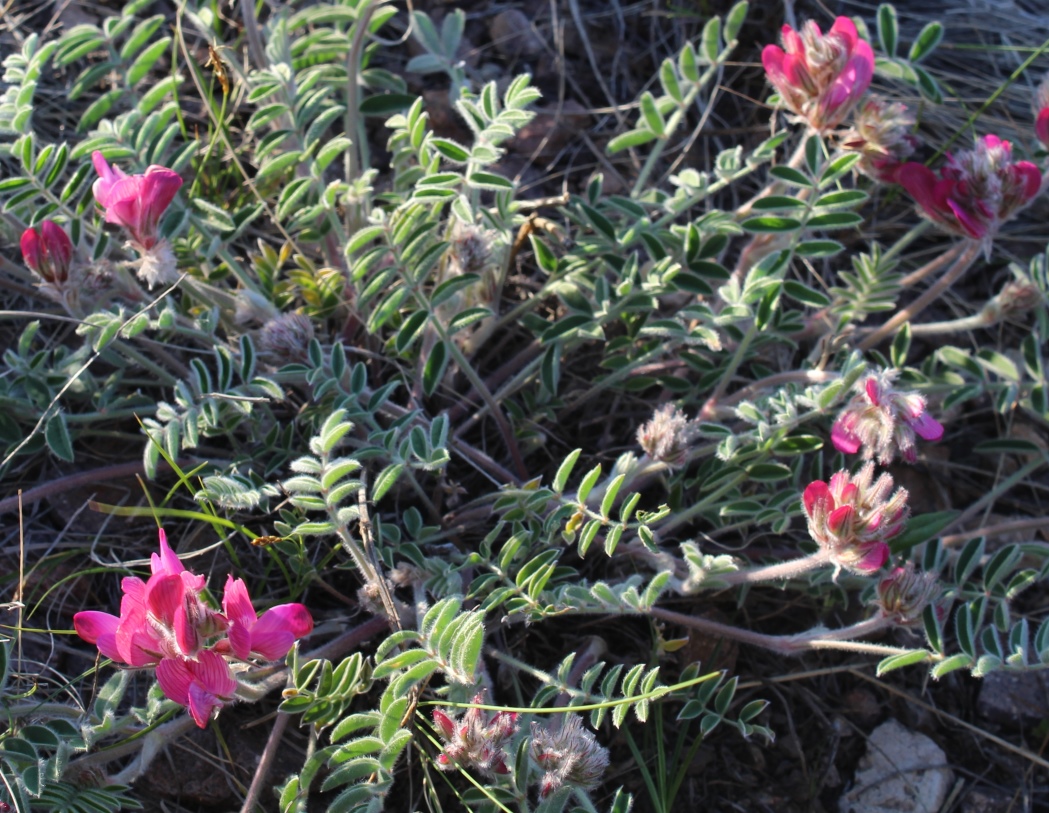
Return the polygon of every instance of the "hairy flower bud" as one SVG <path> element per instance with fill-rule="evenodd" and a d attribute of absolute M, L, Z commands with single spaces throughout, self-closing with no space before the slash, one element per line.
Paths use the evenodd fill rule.
<path fill-rule="evenodd" d="M 834 447 L 845 454 L 854 454 L 862 448 L 864 459 L 876 458 L 883 466 L 893 461 L 897 452 L 908 462 L 916 461 L 915 441 L 916 435 L 931 441 L 942 439 L 944 427 L 927 413 L 925 399 L 916 393 L 897 390 L 892 386 L 896 376 L 895 371 L 886 370 L 861 379 L 855 384 L 857 393 L 844 408 L 832 427 L 831 436 Z"/>
<path fill-rule="evenodd" d="M 892 619 L 899 625 L 908 625 L 919 622 L 924 608 L 938 598 L 940 589 L 936 574 L 916 571 L 912 562 L 907 562 L 905 566 L 896 568 L 878 584 L 876 603 L 883 615 Z"/>
<path fill-rule="evenodd" d="M 531 757 L 544 772 L 540 780 L 540 796 L 544 798 L 566 783 L 586 790 L 597 786 L 609 764 L 609 752 L 597 743 L 593 734 L 582 728 L 581 718 L 574 715 L 566 718 L 559 729 L 552 731 L 533 722 L 530 749 Z"/>
<path fill-rule="evenodd" d="M 977 140 L 973 149 L 947 155 L 947 163 L 936 172 L 922 164 L 911 162 L 902 165 L 896 172 L 896 179 L 916 201 L 923 216 L 949 232 L 976 240 L 992 239 L 1002 224 L 1031 202 L 1041 191 L 1042 175 L 1035 165 L 1026 161 L 1012 161 L 1011 143 L 992 134 Z"/>
<path fill-rule="evenodd" d="M 911 133 L 915 122 L 904 104 L 891 102 L 879 96 L 872 96 L 865 101 L 856 114 L 852 128 L 842 136 L 841 145 L 843 149 L 860 153 L 860 159 L 856 166 L 860 172 L 883 183 L 894 183 L 896 172 L 905 160 L 911 156 L 918 145 L 918 138 Z"/>
<path fill-rule="evenodd" d="M 659 461 L 671 467 L 679 467 L 687 461 L 688 451 L 697 433 L 696 427 L 692 425 L 678 407 L 672 404 L 666 404 L 655 411 L 651 419 L 640 427 L 637 434 L 638 443 L 653 460 Z"/>
<path fill-rule="evenodd" d="M 803 497 L 803 506 L 807 516 L 810 535 L 838 568 L 865 575 L 875 572 L 883 566 L 889 557 L 888 540 L 900 533 L 904 528 L 909 511 L 906 490 L 899 487 L 892 495 L 893 479 L 885 472 L 874 481 L 874 462 L 867 462 L 855 476 L 843 470 L 832 476 L 829 482 L 815 481 L 806 488 Z"/>
<path fill-rule="evenodd" d="M 822 34 L 818 25 L 810 19 L 799 32 L 785 24 L 782 29 L 783 47 L 772 44 L 765 46 L 761 57 L 769 80 L 776 89 L 784 105 L 800 119 L 805 121 L 815 130 L 826 131 L 838 126 L 848 115 L 869 87 L 874 71 L 874 57 L 870 45 L 859 37 L 854 23 L 848 17 L 838 17 L 826 35 Z"/>
<path fill-rule="evenodd" d="M 305 361 L 308 356 L 309 345 L 314 336 L 312 323 L 308 316 L 298 313 L 287 313 L 279 316 L 267 322 L 257 335 L 257 341 L 260 352 L 270 357 L 277 363 Z"/>

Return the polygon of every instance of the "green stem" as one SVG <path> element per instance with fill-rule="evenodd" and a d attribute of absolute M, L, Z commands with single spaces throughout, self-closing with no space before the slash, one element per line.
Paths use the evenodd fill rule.
<path fill-rule="evenodd" d="M 649 154 L 640 172 L 631 192 L 631 198 L 637 198 L 647 182 L 656 165 L 666 148 L 670 139 L 682 121 L 685 113 L 694 103 L 700 92 L 721 68 L 721 63 L 717 62 L 711 65 L 696 81 L 667 121 L 664 128 L 664 132 L 657 140 L 655 145 Z M 726 56 L 732 50 L 735 43 L 731 43 L 721 55 Z"/>
<path fill-rule="evenodd" d="M 658 529 L 658 535 L 663 538 L 674 529 L 689 522 L 695 517 L 700 514 L 723 495 L 745 481 L 748 476 L 745 472 L 741 472 L 728 480 L 705 497 L 686 509 L 675 514 Z"/>

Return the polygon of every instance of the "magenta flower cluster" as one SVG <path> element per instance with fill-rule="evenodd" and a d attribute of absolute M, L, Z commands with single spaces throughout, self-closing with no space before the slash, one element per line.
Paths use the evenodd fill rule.
<path fill-rule="evenodd" d="M 948 153 L 945 165 L 935 171 L 921 163 L 911 162 L 902 165 L 896 172 L 896 181 L 906 189 L 918 204 L 921 214 L 948 232 L 977 240 L 993 238 L 1001 225 L 1033 200 L 1041 191 L 1042 175 L 1035 165 L 1027 161 L 1013 161 L 1011 143 L 993 135 L 988 135 L 977 140 L 973 149 L 953 154 Z"/>
<path fill-rule="evenodd" d="M 835 566 L 863 575 L 874 573 L 886 564 L 890 553 L 888 541 L 903 530 L 909 512 L 906 489 L 900 488 L 893 492 L 893 479 L 887 472 L 874 479 L 874 463 L 869 461 L 854 476 L 843 470 L 833 475 L 828 482 L 816 481 L 809 484 L 803 493 L 803 506 L 807 516 L 809 533 Z"/>
<path fill-rule="evenodd" d="M 136 577 L 123 578 L 120 616 L 97 611 L 81 611 L 74 616 L 74 627 L 82 639 L 97 645 L 102 655 L 120 664 L 136 667 L 155 667 L 159 685 L 167 697 L 188 708 L 197 725 L 204 728 L 214 711 L 233 699 L 238 687 L 231 664 L 245 664 L 254 658 L 270 661 L 283 658 L 297 640 L 313 631 L 313 619 L 304 604 L 290 603 L 271 608 L 259 616 L 254 610 L 244 581 L 228 576 L 220 613 L 202 600 L 206 577 L 188 571 L 168 544 L 163 529 L 159 533 L 160 552 L 151 555 L 151 577 L 146 581 Z"/>
<path fill-rule="evenodd" d="M 943 426 L 927 412 L 925 399 L 916 393 L 902 391 L 893 387 L 894 371 L 883 371 L 863 379 L 856 385 L 857 393 L 845 407 L 832 427 L 831 438 L 836 449 L 847 454 L 854 454 L 862 449 L 864 458 L 877 460 L 884 465 L 891 463 L 898 452 L 908 462 L 916 462 L 916 436 L 931 441 L 940 440 L 945 432 Z"/>
<path fill-rule="evenodd" d="M 772 44 L 765 46 L 762 53 L 762 62 L 770 82 L 776 89 L 783 104 L 798 117 L 815 130 L 822 132 L 832 129 L 843 122 L 868 89 L 874 73 L 874 56 L 870 45 L 859 37 L 855 25 L 849 18 L 842 16 L 837 18 L 828 32 L 824 35 L 817 24 L 810 20 L 798 32 L 788 25 L 782 27 L 783 47 Z"/>
<path fill-rule="evenodd" d="M 461 718 L 455 719 L 439 709 L 434 709 L 433 718 L 437 732 L 444 742 L 442 753 L 437 756 L 437 764 L 443 771 L 457 766 L 476 769 L 490 776 L 509 774 L 507 747 L 518 730 L 517 713 L 500 711 L 488 718 L 481 709 L 474 707 L 464 713 Z M 472 703 L 477 705 L 484 704 L 484 694 L 474 695 Z"/>

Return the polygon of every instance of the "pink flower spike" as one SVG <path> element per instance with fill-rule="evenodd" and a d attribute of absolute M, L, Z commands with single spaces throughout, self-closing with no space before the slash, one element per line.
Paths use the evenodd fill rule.
<path fill-rule="evenodd" d="M 884 370 L 873 374 L 857 382 L 854 388 L 855 394 L 842 410 L 831 429 L 831 441 L 839 451 L 849 454 L 862 450 L 866 459 L 876 459 L 883 464 L 889 464 L 898 454 L 911 463 L 916 459 L 915 447 L 917 436 L 927 440 L 939 440 L 943 435 L 943 426 L 927 413 L 925 399 L 919 394 L 898 389 L 894 385 L 896 371 Z"/>
<path fill-rule="evenodd" d="M 873 76 L 874 58 L 869 44 L 859 38 L 854 24 L 848 17 L 838 17 L 825 36 L 817 24 L 810 20 L 798 32 L 785 25 L 782 30 L 783 47 L 771 44 L 763 48 L 762 59 L 769 81 L 776 89 L 784 106 L 815 130 L 825 132 L 841 124 L 866 92 Z"/>
<path fill-rule="evenodd" d="M 945 165 L 936 173 L 924 166 L 913 162 L 905 164 L 897 170 L 897 180 L 915 199 L 923 216 L 949 232 L 976 240 L 988 240 L 994 237 L 1002 225 L 1033 200 L 1041 191 L 1042 179 L 1038 168 L 1026 161 L 1013 162 L 1011 143 L 992 134 L 976 140 L 972 149 L 948 155 Z"/>

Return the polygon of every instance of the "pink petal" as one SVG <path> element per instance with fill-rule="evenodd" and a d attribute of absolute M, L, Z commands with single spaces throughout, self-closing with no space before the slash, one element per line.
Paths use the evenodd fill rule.
<path fill-rule="evenodd" d="M 898 169 L 896 177 L 897 183 L 904 187 L 921 208 L 931 214 L 935 212 L 937 206 L 934 196 L 934 191 L 938 179 L 931 169 L 920 163 L 914 162 L 907 162 Z"/>
<path fill-rule="evenodd" d="M 184 607 L 185 590 L 181 577 L 177 575 L 160 575 L 152 577 L 147 585 L 146 596 L 146 606 L 152 615 L 169 627 L 173 626 L 177 610 Z"/>
<path fill-rule="evenodd" d="M 158 530 L 160 554 L 151 554 L 151 574 L 163 573 L 167 575 L 182 573 L 186 568 L 167 542 L 166 532 L 162 528 Z"/>
<path fill-rule="evenodd" d="M 974 239 L 982 239 L 988 234 L 989 226 L 978 219 L 970 212 L 965 209 L 961 204 L 953 200 L 948 200 L 947 203 L 957 220 L 959 225 L 966 235 Z"/>
<path fill-rule="evenodd" d="M 933 441 L 938 441 L 943 437 L 944 431 L 944 427 L 926 412 L 922 412 L 921 414 L 909 420 L 908 422 L 912 429 L 921 437 L 926 440 Z"/>
<path fill-rule="evenodd" d="M 800 35 L 789 25 L 783 25 L 781 30 L 784 46 L 788 53 L 797 54 L 803 54 L 805 49 L 803 41 Z"/>
<path fill-rule="evenodd" d="M 880 406 L 881 398 L 882 393 L 877 378 L 872 376 L 867 379 L 864 386 L 865 391 L 871 403 L 876 406 Z"/>
<path fill-rule="evenodd" d="M 1005 151 L 1011 155 L 1011 143 L 1007 141 L 1004 141 L 999 137 L 993 134 L 988 134 L 983 137 L 983 139 L 985 146 L 992 149 L 1001 146 L 1003 147 Z"/>
<path fill-rule="evenodd" d="M 854 23 L 849 17 L 838 16 L 828 33 L 828 35 L 837 34 L 846 40 L 850 53 L 856 45 L 859 39 L 857 30 Z"/>
<path fill-rule="evenodd" d="M 219 655 L 209 650 L 202 650 L 195 662 L 190 662 L 189 667 L 196 681 L 208 692 L 224 699 L 229 699 L 235 694 L 237 683 L 230 670 L 228 663 Z"/>
<path fill-rule="evenodd" d="M 197 656 L 201 643 L 201 639 L 195 619 L 188 612 L 186 602 L 187 596 L 183 593 L 183 601 L 175 611 L 174 620 L 174 629 L 176 641 L 182 653 L 188 656 Z"/>
<path fill-rule="evenodd" d="M 41 237 L 36 228 L 28 228 L 23 233 L 20 242 L 20 246 L 25 264 L 34 271 L 39 272 L 44 262 Z"/>
<path fill-rule="evenodd" d="M 117 616 L 97 611 L 83 611 L 75 614 L 73 620 L 75 630 L 80 637 L 89 643 L 96 644 L 102 655 L 119 663 L 125 662 L 117 646 L 116 635 L 120 620 Z"/>
<path fill-rule="evenodd" d="M 164 167 L 154 165 L 148 168 L 144 177 L 143 200 L 143 209 L 147 220 L 155 230 L 163 213 L 168 207 L 183 184 L 182 178 L 174 171 Z"/>
<path fill-rule="evenodd" d="M 187 705 L 191 715 L 197 726 L 202 729 L 207 727 L 214 710 L 222 707 L 223 703 L 214 695 L 202 688 L 198 683 L 194 682 L 190 685 Z"/>
<path fill-rule="evenodd" d="M 92 162 L 99 177 L 93 184 L 93 193 L 96 200 L 102 207 L 107 207 L 112 186 L 120 179 L 127 176 L 119 169 L 109 165 L 101 152 L 95 150 L 92 154 Z"/>
<path fill-rule="evenodd" d="M 827 483 L 820 481 L 814 481 L 807 486 L 803 494 L 803 502 L 805 513 L 812 517 L 817 505 L 833 506 L 834 501 Z"/>
<path fill-rule="evenodd" d="M 184 660 L 176 658 L 165 658 L 157 664 L 156 671 L 158 682 L 165 696 L 183 706 L 188 705 L 190 686 L 193 681 L 193 676 Z"/>
<path fill-rule="evenodd" d="M 439 709 L 434 709 L 433 714 L 434 722 L 438 729 L 445 739 L 450 740 L 455 736 L 455 727 L 454 722 L 449 716 Z"/>
<path fill-rule="evenodd" d="M 787 77 L 784 68 L 784 63 L 785 53 L 779 46 L 772 44 L 765 46 L 762 52 L 762 62 L 769 80 L 778 90 L 783 86 L 787 84 Z"/>
<path fill-rule="evenodd" d="M 844 418 L 841 418 L 832 425 L 831 436 L 832 442 L 837 450 L 846 454 L 855 454 L 860 449 L 861 443 L 860 438 L 851 431 L 845 424 Z"/>
<path fill-rule="evenodd" d="M 251 603 L 245 583 L 228 575 L 223 597 L 223 608 L 229 624 L 228 638 L 231 650 L 238 658 L 245 660 L 250 656 L 252 636 L 251 632 L 257 621 L 257 615 Z"/>
<path fill-rule="evenodd" d="M 1014 172 L 1020 176 L 1020 181 L 1024 188 L 1023 196 L 1024 202 L 1028 202 L 1038 195 L 1042 186 L 1042 177 L 1041 173 L 1033 163 L 1025 161 L 1020 161 L 1013 165 Z M 1047 126 L 1049 126 L 1049 120 L 1047 120 Z"/>
<path fill-rule="evenodd" d="M 860 560 L 854 565 L 854 569 L 862 573 L 869 574 L 881 569 L 888 560 L 890 553 L 888 545 L 880 542 L 874 545 L 870 550 L 866 552 Z"/>
<path fill-rule="evenodd" d="M 285 656 L 296 640 L 312 632 L 314 619 L 304 605 L 296 603 L 275 606 L 261 615 L 252 630 L 251 650 L 267 660 L 279 660 Z"/>
<path fill-rule="evenodd" d="M 851 521 L 855 511 L 851 505 L 844 505 L 830 512 L 827 522 L 828 527 L 833 534 L 841 534 L 848 526 Z"/>

